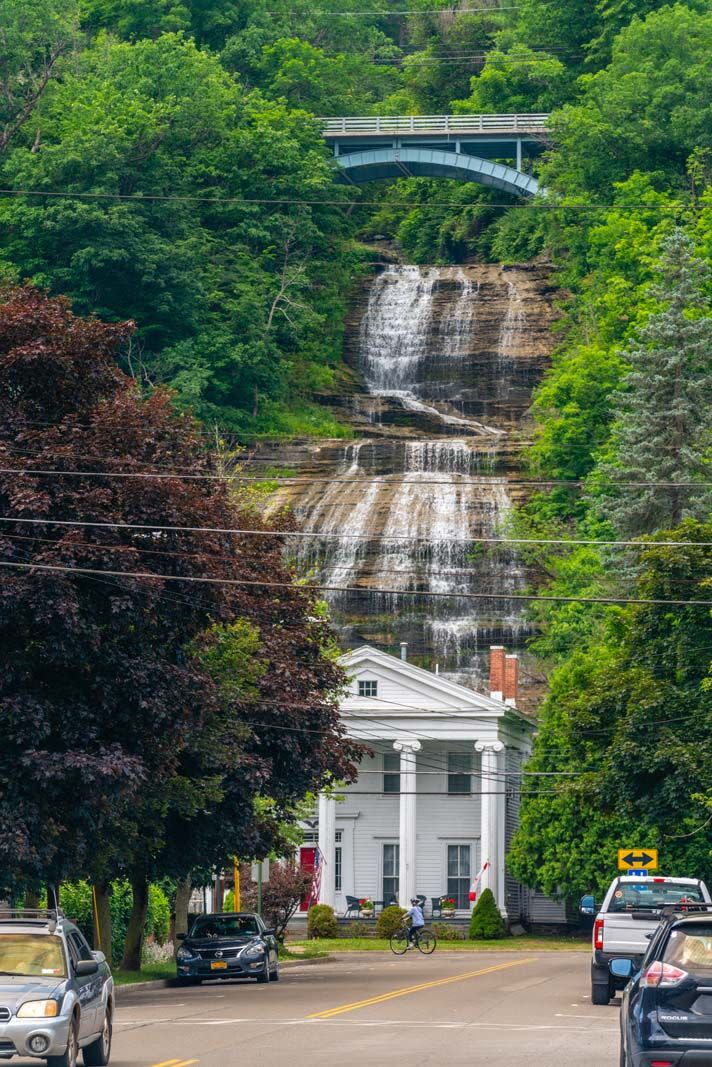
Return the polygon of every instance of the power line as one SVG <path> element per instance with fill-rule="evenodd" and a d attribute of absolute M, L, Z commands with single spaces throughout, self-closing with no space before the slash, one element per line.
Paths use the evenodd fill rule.
<path fill-rule="evenodd" d="M 453 477 L 413 480 L 409 477 L 397 478 L 387 475 L 372 477 L 334 478 L 305 478 L 275 475 L 244 476 L 239 474 L 221 474 L 183 473 L 179 471 L 121 471 L 71 470 L 24 468 L 0 468 L 0 474 L 43 476 L 114 478 L 123 479 L 177 479 L 226 482 L 243 481 L 260 484 L 267 482 L 277 482 L 288 485 L 315 484 L 345 484 L 353 487 L 366 484 L 381 484 L 385 486 L 404 484 L 411 486 L 425 485 L 481 486 L 490 487 L 499 485 L 538 486 L 564 485 L 571 486 L 586 486 L 586 481 L 512 479 L 503 474 L 485 477 L 454 471 L 442 472 Z M 712 488 L 712 482 L 688 482 L 652 481 L 643 482 L 607 480 L 596 484 L 624 488 Z M 412 476 L 430 472 L 411 471 Z M 110 462 L 112 457 L 95 457 Z M 245 463 L 256 462 L 246 458 Z M 465 483 L 454 478 L 467 479 Z M 49 452 L 57 457 L 61 453 Z"/>
<path fill-rule="evenodd" d="M 132 578 L 156 581 L 182 581 L 193 583 L 291 590 L 358 593 L 374 593 L 397 596 L 417 596 L 427 598 L 477 600 L 536 601 L 578 603 L 599 603 L 623 605 L 696 606 L 712 606 L 712 600 L 694 599 L 696 600 L 563 596 L 536 595 L 532 594 L 451 592 L 334 586 L 316 583 L 301 586 L 292 582 L 281 582 L 196 576 L 158 574 L 150 572 L 118 571 L 103 569 L 71 567 L 36 563 L 0 561 L 0 567 L 52 572 Z"/>
<path fill-rule="evenodd" d="M 326 532 L 238 528 L 177 526 L 120 522 L 98 522 L 86 520 L 64 520 L 51 517 L 40 517 L 0 516 L 0 522 L 12 524 L 36 524 L 53 526 L 82 527 L 141 530 L 147 532 L 173 532 L 202 533 L 281 538 L 305 538 L 351 540 L 371 542 L 375 541 L 429 543 L 427 539 L 416 535 L 396 534 L 385 537 L 376 537 L 365 534 L 345 534 L 333 532 Z M 578 545 L 628 547 L 638 547 L 646 550 L 671 547 L 712 548 L 712 542 L 702 541 L 666 541 L 620 540 L 515 538 L 469 536 L 465 538 L 437 538 L 438 543 L 455 544 L 500 544 L 553 545 L 573 546 Z"/>

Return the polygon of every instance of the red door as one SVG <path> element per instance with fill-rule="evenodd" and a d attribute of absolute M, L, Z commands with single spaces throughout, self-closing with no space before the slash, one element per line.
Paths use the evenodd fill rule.
<path fill-rule="evenodd" d="M 315 866 L 316 852 L 316 847 L 312 846 L 304 846 L 300 848 L 300 867 L 305 871 L 312 874 Z M 300 911 L 304 912 L 308 911 L 310 899 L 308 894 L 302 901 L 300 905 Z"/>

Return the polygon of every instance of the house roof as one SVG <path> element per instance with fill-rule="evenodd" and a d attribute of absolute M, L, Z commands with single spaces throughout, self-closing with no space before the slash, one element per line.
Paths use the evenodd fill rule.
<path fill-rule="evenodd" d="M 513 718 L 534 727 L 530 719 L 512 706 L 466 687 L 402 659 L 368 645 L 364 645 L 344 654 L 339 661 L 354 679 L 368 672 L 391 683 L 389 697 L 360 697 L 353 692 L 346 695 L 341 702 L 342 713 L 369 711 L 382 717 L 407 713 L 419 716 L 431 714 L 446 715 L 456 718 Z"/>

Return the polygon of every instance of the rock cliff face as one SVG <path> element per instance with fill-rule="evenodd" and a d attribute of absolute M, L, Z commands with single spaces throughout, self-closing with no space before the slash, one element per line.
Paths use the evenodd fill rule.
<path fill-rule="evenodd" d="M 521 603 L 512 597 L 526 585 L 529 576 L 514 550 L 477 541 L 505 534 L 512 507 L 522 490 L 514 484 L 526 446 L 531 392 L 547 364 L 552 343 L 553 295 L 543 266 L 418 267 L 393 265 L 366 284 L 353 309 L 345 355 L 363 389 L 342 402 L 357 435 L 355 442 L 299 442 L 273 449 L 263 448 L 258 458 L 296 470 L 294 481 L 282 487 L 275 503 L 290 503 L 307 535 L 298 555 L 301 569 L 316 569 L 325 585 L 345 646 L 367 641 L 395 651 L 400 641 L 408 641 L 410 657 L 481 686 L 489 643 L 520 647 L 526 632 Z"/>

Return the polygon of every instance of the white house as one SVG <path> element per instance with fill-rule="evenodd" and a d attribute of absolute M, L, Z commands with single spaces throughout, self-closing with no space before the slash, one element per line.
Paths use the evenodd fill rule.
<path fill-rule="evenodd" d="M 365 645 L 341 657 L 352 681 L 341 708 L 349 736 L 364 742 L 372 752 L 361 762 L 358 780 L 337 796 L 321 795 L 317 820 L 307 821 L 301 859 L 304 866 L 312 866 L 317 844 L 322 862 L 319 900 L 345 914 L 348 896 L 387 902 L 393 895 L 402 906 L 419 893 L 428 899 L 453 896 L 462 915 L 470 912 L 469 891 L 475 873 L 489 860 L 480 888 L 490 886 L 502 912 L 515 922 L 523 912 L 523 890 L 505 871 L 505 854 L 517 824 L 522 764 L 530 752 L 534 723 L 516 708 L 518 659 L 497 646 L 491 649 L 490 695 L 480 694 L 412 664 L 395 657 Z"/>

